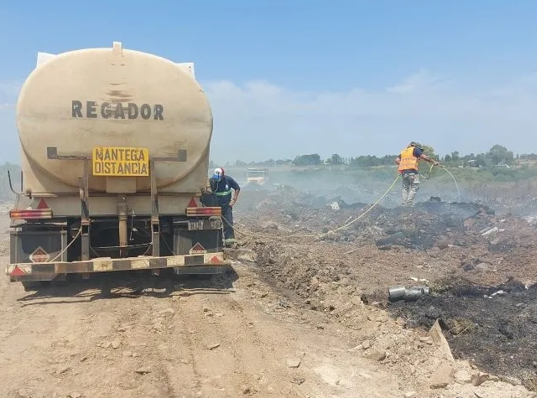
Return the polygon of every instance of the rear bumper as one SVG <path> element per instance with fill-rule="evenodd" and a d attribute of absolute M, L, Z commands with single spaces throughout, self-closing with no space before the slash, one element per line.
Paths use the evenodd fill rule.
<path fill-rule="evenodd" d="M 184 268 L 187 274 L 187 269 L 192 268 L 192 271 L 202 268 L 205 269 L 205 273 L 210 273 L 211 269 L 218 273 L 217 268 L 230 265 L 230 261 L 224 259 L 224 252 L 218 252 L 216 253 L 208 253 L 196 255 L 181 255 L 161 257 L 135 257 L 118 259 L 106 258 L 97 258 L 86 261 L 60 262 L 28 263 L 11 264 L 7 266 L 5 272 L 10 278 L 11 282 L 24 281 L 46 281 L 53 280 L 57 275 L 66 274 L 83 274 L 103 272 L 142 270 L 173 268 Z"/>

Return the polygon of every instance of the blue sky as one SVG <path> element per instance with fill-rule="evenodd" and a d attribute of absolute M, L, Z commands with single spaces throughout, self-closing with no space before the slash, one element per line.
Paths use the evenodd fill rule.
<path fill-rule="evenodd" d="M 18 161 L 16 151 L 12 150 L 18 143 L 14 119 L 14 105 L 18 89 L 35 64 L 37 51 L 56 53 L 87 47 L 110 47 L 113 41 L 122 41 L 125 48 L 150 52 L 180 62 L 195 61 L 197 77 L 206 90 L 213 108 L 215 124 L 212 152 L 214 160 L 224 160 L 293 157 L 297 154 L 318 152 L 325 157 L 337 152 L 344 156 L 395 153 L 411 140 L 426 142 L 442 153 L 458 150 L 464 153 L 485 151 L 498 142 L 520 153 L 537 151 L 537 23 L 537 2 L 528 0 L 414 1 L 234 0 L 225 1 L 203 0 L 145 2 L 96 0 L 91 2 L 0 0 L 0 134 L 5 143 L 0 150 L 0 160 Z"/>

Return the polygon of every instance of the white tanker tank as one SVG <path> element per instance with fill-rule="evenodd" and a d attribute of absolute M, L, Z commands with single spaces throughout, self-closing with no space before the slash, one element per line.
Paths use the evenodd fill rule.
<path fill-rule="evenodd" d="M 41 57 L 36 68 L 23 85 L 17 105 L 17 122 L 25 169 L 26 186 L 36 194 L 78 191 L 80 176 L 83 172 L 83 163 L 77 160 L 57 161 L 51 153 L 59 156 L 84 157 L 90 158 L 95 147 L 128 147 L 147 148 L 151 158 L 170 158 L 170 161 L 155 162 L 156 186 L 166 192 L 197 192 L 205 186 L 213 121 L 210 106 L 204 92 L 195 79 L 193 65 L 181 64 L 150 54 L 123 49 L 120 43 L 115 43 L 113 49 L 87 49 L 68 52 L 55 56 Z M 125 160 L 124 165 L 130 165 L 130 174 L 142 176 L 129 180 L 129 190 L 141 191 L 150 189 L 150 179 L 141 172 L 148 172 L 133 161 Z M 90 174 L 89 190 L 107 192 L 107 180 Z M 103 173 L 106 168 L 122 165 L 117 161 L 96 165 Z M 118 182 L 116 178 L 108 181 L 108 190 L 115 190 Z"/>
<path fill-rule="evenodd" d="M 50 280 L 72 273 L 88 273 L 137 268 L 173 268 L 178 272 L 196 271 L 212 272 L 224 263 L 221 242 L 220 208 L 204 207 L 199 201 L 206 187 L 213 119 L 208 99 L 195 77 L 193 63 L 179 64 L 155 55 L 126 49 L 116 41 L 111 48 L 85 49 L 54 55 L 39 52 L 37 65 L 22 87 L 17 106 L 17 123 L 21 147 L 23 187 L 11 215 L 13 227 L 11 264 L 7 272 L 14 281 Z M 137 258 L 151 253 L 153 260 L 144 265 Z"/>

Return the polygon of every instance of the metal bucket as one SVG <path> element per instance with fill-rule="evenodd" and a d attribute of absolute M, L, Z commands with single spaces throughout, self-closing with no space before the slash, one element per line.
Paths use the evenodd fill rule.
<path fill-rule="evenodd" d="M 418 300 L 421 296 L 430 294 L 430 288 L 426 286 L 422 286 L 407 288 L 403 286 L 399 286 L 388 289 L 389 301 L 396 301 L 404 299 L 404 300 L 409 302 Z"/>
<path fill-rule="evenodd" d="M 393 287 L 388 290 L 389 298 L 390 301 L 397 301 L 403 299 L 405 295 L 406 288 L 403 286 L 399 286 L 397 287 Z"/>
<path fill-rule="evenodd" d="M 404 297 L 405 301 L 415 301 L 419 299 L 422 296 L 430 293 L 430 291 L 429 287 L 423 286 L 419 286 L 421 287 L 414 287 L 407 289 L 406 289 Z"/>

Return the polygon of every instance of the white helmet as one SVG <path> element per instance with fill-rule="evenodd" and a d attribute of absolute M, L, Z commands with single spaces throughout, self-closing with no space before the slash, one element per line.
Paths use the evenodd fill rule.
<path fill-rule="evenodd" d="M 213 178 L 219 181 L 221 180 L 224 175 L 224 169 L 222 168 L 216 168 L 214 171 Z"/>

